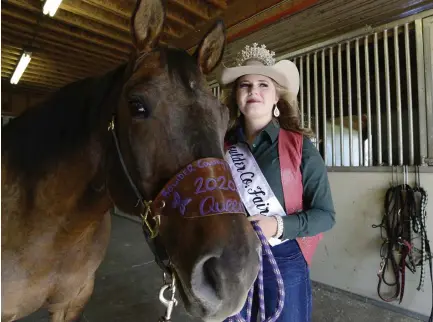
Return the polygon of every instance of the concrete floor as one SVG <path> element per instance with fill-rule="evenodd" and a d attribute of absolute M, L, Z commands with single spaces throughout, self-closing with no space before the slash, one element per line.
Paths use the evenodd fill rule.
<path fill-rule="evenodd" d="M 157 322 L 159 317 L 164 313 L 164 308 L 157 298 L 162 281 L 162 275 L 160 269 L 153 261 L 153 256 L 146 243 L 138 224 L 127 219 L 114 216 L 112 224 L 112 235 L 110 245 L 105 259 L 98 271 L 94 293 L 85 310 L 83 321 L 90 322 Z M 324 288 L 319 285 L 314 285 L 313 322 L 362 322 L 366 321 L 395 322 L 403 322 L 422 321 L 404 316 L 358 299 L 351 298 L 345 293 Z M 172 322 L 197 322 L 186 315 L 181 304 L 175 308 L 172 318 Z M 49 321 L 47 312 L 39 311 L 24 319 L 19 322 L 38 322 Z"/>

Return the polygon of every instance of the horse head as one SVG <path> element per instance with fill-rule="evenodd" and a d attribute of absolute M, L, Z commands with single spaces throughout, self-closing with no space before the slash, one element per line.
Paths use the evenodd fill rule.
<path fill-rule="evenodd" d="M 260 243 L 248 220 L 224 158 L 223 138 L 228 124 L 228 111 L 211 92 L 207 85 L 205 76 L 213 71 L 222 59 L 225 45 L 225 27 L 220 21 L 205 35 L 192 56 L 182 50 L 162 46 L 159 41 L 165 18 L 165 12 L 160 0 L 138 1 L 131 20 L 131 33 L 134 46 L 133 58 L 128 67 L 111 128 L 114 135 L 115 149 L 111 162 L 108 183 L 110 195 L 116 206 L 124 212 L 144 217 L 144 227 L 150 241 L 163 250 L 175 275 L 186 310 L 191 314 L 204 320 L 222 320 L 240 310 L 257 275 L 259 267 Z"/>

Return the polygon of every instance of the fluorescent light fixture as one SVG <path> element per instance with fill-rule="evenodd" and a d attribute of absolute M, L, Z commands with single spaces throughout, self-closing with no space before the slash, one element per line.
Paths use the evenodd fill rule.
<path fill-rule="evenodd" d="M 31 59 L 31 52 L 24 52 L 21 57 L 10 80 L 11 84 L 17 84 L 28 65 Z"/>
<path fill-rule="evenodd" d="M 62 1 L 63 0 L 46 0 L 44 5 L 43 8 L 43 14 L 47 15 L 48 13 L 52 18 L 55 14 Z"/>

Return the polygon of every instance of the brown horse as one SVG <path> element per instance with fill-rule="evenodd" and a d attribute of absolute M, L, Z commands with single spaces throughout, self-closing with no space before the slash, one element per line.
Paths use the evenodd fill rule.
<path fill-rule="evenodd" d="M 156 239 L 168 256 L 186 308 L 192 315 L 205 320 L 221 320 L 239 311 L 258 272 L 260 243 L 244 213 L 223 160 L 223 139 L 228 120 L 228 111 L 209 90 L 204 75 L 212 72 L 222 59 L 225 43 L 225 30 L 222 23 L 218 23 L 204 36 L 193 57 L 181 50 L 161 46 L 158 41 L 166 17 L 160 0 L 138 1 L 131 20 L 131 34 L 135 49 L 129 62 L 100 78 L 89 78 L 69 85 L 59 91 L 48 101 L 27 111 L 3 128 L 2 153 L 2 321 L 12 321 L 26 316 L 42 307 L 49 309 L 52 321 L 74 321 L 78 319 L 93 290 L 96 271 L 104 257 L 110 234 L 110 210 L 115 206 L 124 212 L 148 217 L 143 221 L 158 233 Z"/>

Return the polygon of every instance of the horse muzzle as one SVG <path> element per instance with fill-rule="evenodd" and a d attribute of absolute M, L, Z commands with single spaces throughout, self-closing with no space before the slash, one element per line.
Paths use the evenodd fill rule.
<path fill-rule="evenodd" d="M 207 158 L 194 161 L 179 172 L 168 182 L 149 206 L 143 217 L 143 227 L 147 227 L 150 237 L 158 237 L 175 269 L 180 281 L 179 288 L 182 292 L 186 308 L 192 314 L 205 320 L 222 320 L 240 310 L 258 273 L 260 258 L 260 242 L 251 225 L 246 218 L 246 212 L 232 177 L 228 164 L 223 159 Z"/>

